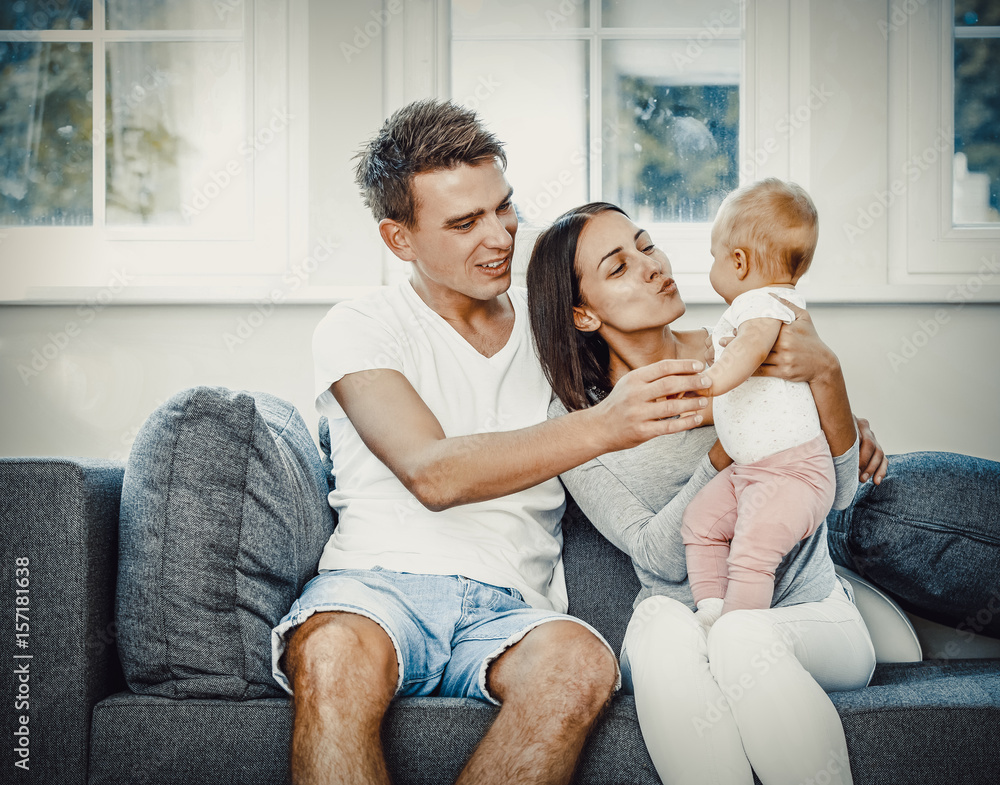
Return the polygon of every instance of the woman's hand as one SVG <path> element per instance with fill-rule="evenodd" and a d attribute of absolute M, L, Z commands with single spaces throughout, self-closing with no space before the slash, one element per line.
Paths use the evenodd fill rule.
<path fill-rule="evenodd" d="M 864 484 L 870 477 L 877 486 L 884 479 L 888 468 L 888 459 L 873 433 L 868 420 L 855 417 L 860 440 L 859 481 Z"/>
<path fill-rule="evenodd" d="M 795 320 L 788 324 L 783 325 L 771 351 L 759 368 L 759 376 L 775 376 L 793 382 L 812 382 L 839 371 L 839 360 L 829 347 L 820 339 L 809 314 L 806 310 L 776 297 L 781 302 L 793 312 Z"/>
<path fill-rule="evenodd" d="M 795 317 L 794 321 L 781 327 L 774 345 L 755 375 L 780 378 L 792 382 L 805 382 L 809 384 L 819 413 L 820 423 L 834 456 L 842 455 L 854 445 L 858 435 L 839 361 L 836 355 L 819 337 L 807 311 L 772 294 L 790 309 Z M 869 449 L 871 458 L 878 443 L 871 439 Z"/>
<path fill-rule="evenodd" d="M 824 380 L 832 374 L 839 373 L 839 361 L 834 352 L 820 339 L 808 312 L 772 293 L 776 299 L 791 310 L 795 317 L 794 321 L 782 326 L 771 350 L 754 375 L 780 378 L 793 382 L 811 382 Z M 719 342 L 724 346 L 735 339 L 727 336 Z"/>

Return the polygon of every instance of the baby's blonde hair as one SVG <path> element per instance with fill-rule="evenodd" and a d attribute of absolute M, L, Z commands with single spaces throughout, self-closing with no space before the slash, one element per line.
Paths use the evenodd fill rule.
<path fill-rule="evenodd" d="M 789 275 L 795 283 L 810 267 L 818 238 L 818 214 L 812 199 L 800 185 L 775 178 L 767 178 L 738 189 L 729 194 L 720 206 L 715 227 L 728 248 L 743 248 L 752 263 L 759 264 L 765 274 L 774 277 Z"/>

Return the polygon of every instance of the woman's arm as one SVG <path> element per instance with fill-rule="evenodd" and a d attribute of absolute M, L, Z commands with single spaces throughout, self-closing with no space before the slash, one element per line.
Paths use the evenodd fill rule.
<path fill-rule="evenodd" d="M 660 511 L 655 511 L 635 495 L 611 468 L 598 458 L 560 475 L 561 480 L 584 514 L 603 535 L 641 567 L 667 581 L 681 582 L 687 574 L 684 545 L 680 534 L 682 513 L 695 494 L 717 473 L 708 456 L 704 455 L 689 480 Z"/>
<path fill-rule="evenodd" d="M 782 327 L 769 355 L 761 365 L 760 375 L 775 376 L 794 382 L 808 382 L 818 409 L 821 425 L 834 456 L 838 456 L 850 449 L 857 439 L 857 432 L 839 359 L 819 337 L 807 311 L 783 300 L 781 301 L 796 315 L 794 321 Z"/>
<path fill-rule="evenodd" d="M 871 477 L 877 485 L 884 477 L 888 467 L 888 462 L 867 421 L 856 419 L 851 410 L 840 362 L 835 353 L 819 338 L 808 312 L 786 301 L 782 301 L 796 316 L 796 320 L 783 326 L 770 353 L 758 371 L 757 375 L 778 377 L 791 381 L 809 382 L 819 412 L 821 424 L 834 456 L 844 455 L 860 437 L 860 478 L 863 483 Z"/>

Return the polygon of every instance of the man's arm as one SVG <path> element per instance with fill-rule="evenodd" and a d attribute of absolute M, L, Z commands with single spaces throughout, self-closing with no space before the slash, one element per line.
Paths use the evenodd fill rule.
<path fill-rule="evenodd" d="M 702 363 L 688 360 L 665 360 L 625 374 L 605 400 L 590 408 L 514 431 L 446 437 L 441 425 L 405 377 L 397 371 L 388 369 L 347 374 L 330 388 L 368 448 L 372 451 L 427 508 L 434 510 L 491 499 L 529 488 L 602 454 L 634 446 L 656 436 L 697 427 L 703 418 L 697 413 L 707 405 L 706 398 L 667 398 L 706 387 Z"/>

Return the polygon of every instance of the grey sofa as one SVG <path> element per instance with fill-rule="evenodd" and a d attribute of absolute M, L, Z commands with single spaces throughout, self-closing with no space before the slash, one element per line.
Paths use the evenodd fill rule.
<path fill-rule="evenodd" d="M 0 459 L 0 543 L 5 604 L 2 783 L 285 783 L 292 716 L 289 699 L 276 691 L 223 697 L 199 686 L 201 696 L 172 697 L 135 691 L 126 680 L 122 652 L 135 644 L 124 640 L 119 556 L 126 524 L 122 495 L 129 493 L 124 464 L 85 459 Z M 869 688 L 831 695 L 844 723 L 855 781 L 858 785 L 896 783 L 986 783 L 1000 780 L 1000 658 L 880 664 Z M 391 707 L 382 733 L 393 780 L 399 783 L 446 783 L 453 779 L 495 715 L 495 708 L 468 699 L 402 698 Z M 566 572 L 572 612 L 596 626 L 616 648 L 620 646 L 638 584 L 627 558 L 601 537 L 571 503 L 564 522 Z M 658 783 L 640 735 L 632 695 L 619 694 L 594 732 L 578 769 L 577 783 Z M 14 625 L 17 607 L 30 625 L 19 640 Z M 200 471 L 209 474 L 215 460 L 210 456 Z M 251 400 L 248 417 L 261 419 Z M 28 590 L 15 595 L 15 587 L 26 583 Z"/>

